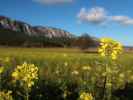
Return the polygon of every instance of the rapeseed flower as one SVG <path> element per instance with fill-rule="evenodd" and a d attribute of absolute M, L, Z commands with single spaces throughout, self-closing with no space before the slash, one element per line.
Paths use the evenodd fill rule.
<path fill-rule="evenodd" d="M 92 94 L 84 92 L 83 91 L 80 95 L 80 100 L 93 100 L 93 98 Z"/>
<path fill-rule="evenodd" d="M 111 82 L 107 82 L 106 85 L 108 88 L 111 87 L 112 87 L 112 83 Z"/>
<path fill-rule="evenodd" d="M 73 75 L 78 75 L 80 73 L 76 70 L 75 70 L 73 71 L 72 72 Z"/>
<path fill-rule="evenodd" d="M 67 57 L 67 54 L 65 53 L 62 55 L 65 57 Z"/>
<path fill-rule="evenodd" d="M 91 67 L 89 66 L 84 66 L 83 65 L 82 70 L 85 70 L 90 71 L 91 69 Z"/>
<path fill-rule="evenodd" d="M 38 79 L 38 67 L 37 67 L 33 64 L 29 64 L 25 63 L 21 65 L 18 65 L 14 72 L 12 73 L 12 77 L 16 80 L 18 80 L 27 85 L 28 87 L 29 88 L 33 86 L 34 84 L 34 80 L 37 79 Z"/>
<path fill-rule="evenodd" d="M 120 72 L 119 77 L 123 79 L 125 76 L 122 72 L 121 74 Z"/>
<path fill-rule="evenodd" d="M 0 100 L 13 100 L 12 95 L 11 96 L 12 91 L 4 92 L 5 91 L 0 91 Z"/>
<path fill-rule="evenodd" d="M 64 62 L 64 66 L 68 66 L 68 62 Z"/>
<path fill-rule="evenodd" d="M 117 59 L 117 57 L 122 51 L 122 47 L 121 43 L 118 42 L 110 38 L 102 38 L 100 41 L 100 46 L 98 50 L 98 52 L 99 52 L 101 56 L 108 56 L 112 58 L 113 60 Z"/>
<path fill-rule="evenodd" d="M 4 67 L 2 65 L 0 68 L 0 74 L 2 74 L 4 70 Z"/>

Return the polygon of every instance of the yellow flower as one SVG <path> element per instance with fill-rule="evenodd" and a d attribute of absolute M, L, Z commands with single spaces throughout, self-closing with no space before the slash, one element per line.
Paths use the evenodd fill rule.
<path fill-rule="evenodd" d="M 113 54 L 111 55 L 113 60 L 117 59 L 117 55 L 115 54 Z"/>
<path fill-rule="evenodd" d="M 133 81 L 133 75 L 131 75 L 130 78 L 131 81 Z"/>
<path fill-rule="evenodd" d="M 117 59 L 117 57 L 122 51 L 122 45 L 118 42 L 110 38 L 102 38 L 100 41 L 100 46 L 98 50 L 98 52 L 99 52 L 101 56 L 108 56 L 112 58 L 113 60 Z"/>
<path fill-rule="evenodd" d="M 0 100 L 13 100 L 12 95 L 11 96 L 12 91 L 4 92 L 5 91 L 0 91 Z"/>
<path fill-rule="evenodd" d="M 16 77 L 14 78 L 18 77 L 18 73 L 17 72 L 13 72 L 12 75 L 12 77 Z"/>
<path fill-rule="evenodd" d="M 106 85 L 108 88 L 112 86 L 112 83 L 108 82 L 107 81 Z"/>
<path fill-rule="evenodd" d="M 3 65 L 1 68 L 0 66 L 0 74 L 3 73 L 4 69 Z"/>
<path fill-rule="evenodd" d="M 80 100 L 93 100 L 93 98 L 92 94 L 84 92 L 83 91 L 80 95 Z"/>
<path fill-rule="evenodd" d="M 24 64 L 17 66 L 17 67 L 13 73 L 12 72 L 12 77 L 16 79 L 17 80 L 21 81 L 21 82 L 26 84 L 29 88 L 33 86 L 34 84 L 34 80 L 37 79 L 38 79 L 38 66 L 37 68 L 34 64 L 30 64 L 24 63 Z"/>
<path fill-rule="evenodd" d="M 82 68 L 83 70 L 87 70 L 90 71 L 91 69 L 91 67 L 89 66 L 83 66 Z"/>
<path fill-rule="evenodd" d="M 67 57 L 67 54 L 65 53 L 62 55 L 65 57 Z"/>
<path fill-rule="evenodd" d="M 64 65 L 67 66 L 68 66 L 68 62 L 65 62 Z"/>
<path fill-rule="evenodd" d="M 76 70 L 75 70 L 73 71 L 72 72 L 73 75 L 78 75 L 80 73 Z"/>
<path fill-rule="evenodd" d="M 124 78 L 125 75 L 122 73 L 120 74 L 119 75 L 120 78 Z"/>
<path fill-rule="evenodd" d="M 32 87 L 34 84 L 34 82 L 32 81 L 30 82 L 28 82 L 28 87 Z"/>

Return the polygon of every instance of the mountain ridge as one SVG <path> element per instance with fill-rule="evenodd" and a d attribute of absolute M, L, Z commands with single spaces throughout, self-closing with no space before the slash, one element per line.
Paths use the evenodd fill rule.
<path fill-rule="evenodd" d="M 49 38 L 57 37 L 61 37 L 59 38 L 64 37 L 69 38 L 73 37 L 73 34 L 69 32 L 62 29 L 50 27 L 42 26 L 33 26 L 25 22 L 21 21 L 14 20 L 8 17 L 2 16 L 0 16 L 0 28 L 9 29 L 14 31 L 27 33 L 30 37 L 30 35 L 37 36 L 45 36 Z"/>
<path fill-rule="evenodd" d="M 45 47 L 49 46 L 54 47 L 73 47 L 86 48 L 90 46 L 91 47 L 96 47 L 99 43 L 98 44 L 98 39 L 93 37 L 86 33 L 81 35 L 82 36 L 77 36 L 65 30 L 58 28 L 53 27 L 39 26 L 33 26 L 25 22 L 14 20 L 13 20 L 10 18 L 4 16 L 0 16 L 0 45 L 13 46 L 24 46 L 33 47 L 31 46 L 40 47 Z"/>

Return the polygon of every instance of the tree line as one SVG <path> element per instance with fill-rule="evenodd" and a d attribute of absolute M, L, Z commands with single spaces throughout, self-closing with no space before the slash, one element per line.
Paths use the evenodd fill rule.
<path fill-rule="evenodd" d="M 0 45 L 5 46 L 15 46 L 32 47 L 76 47 L 84 49 L 90 47 L 94 47 L 98 45 L 98 41 L 95 40 L 90 36 L 86 33 L 82 35 L 77 37 L 78 36 L 70 37 L 72 38 L 66 37 L 54 37 L 50 38 L 45 36 L 41 36 L 29 35 L 25 33 L 19 32 L 14 31 L 6 29 L 0 29 Z"/>

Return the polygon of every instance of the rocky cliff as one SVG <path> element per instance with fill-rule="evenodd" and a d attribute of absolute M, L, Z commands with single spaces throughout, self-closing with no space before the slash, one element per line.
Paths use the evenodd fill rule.
<path fill-rule="evenodd" d="M 13 31 L 25 33 L 29 35 L 30 36 L 44 36 L 50 38 L 56 37 L 61 38 L 63 37 L 70 38 L 72 37 L 72 34 L 68 32 L 61 29 L 49 27 L 39 26 L 31 26 L 31 25 L 24 22 L 13 20 L 10 18 L 2 16 L 0 16 L 0 29 L 8 29 Z"/>

